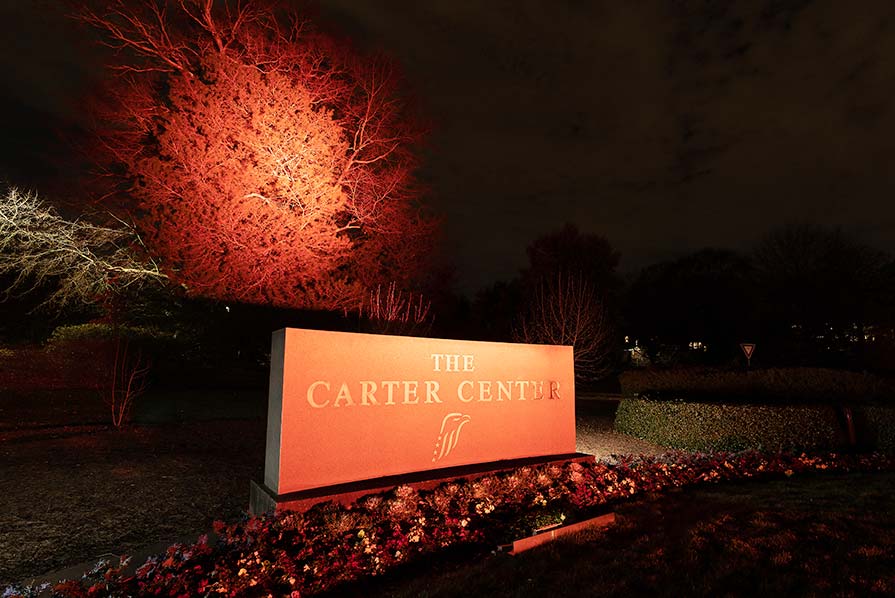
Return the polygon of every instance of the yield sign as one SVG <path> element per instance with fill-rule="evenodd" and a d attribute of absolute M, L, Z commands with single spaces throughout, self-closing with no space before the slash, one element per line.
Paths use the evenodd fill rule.
<path fill-rule="evenodd" d="M 752 343 L 741 343 L 740 346 L 742 350 L 747 358 L 747 360 L 751 360 L 751 357 L 755 349 L 756 344 Z"/>

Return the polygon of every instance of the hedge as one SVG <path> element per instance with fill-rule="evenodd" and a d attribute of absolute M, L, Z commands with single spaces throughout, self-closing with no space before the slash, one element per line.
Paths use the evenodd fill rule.
<path fill-rule="evenodd" d="M 895 407 L 881 406 L 868 406 L 857 409 L 856 422 L 859 433 L 859 441 L 863 437 L 869 446 L 888 453 L 895 453 Z"/>
<path fill-rule="evenodd" d="M 716 403 L 654 400 L 643 397 L 623 399 L 619 405 L 615 421 L 615 430 L 658 444 L 681 449 L 708 451 L 753 449 L 774 451 L 785 450 L 808 450 L 844 448 L 847 444 L 844 420 L 838 408 L 830 405 L 787 405 L 721 404 Z M 875 411 L 886 411 L 890 417 L 888 426 L 881 423 L 884 431 L 874 431 L 874 444 L 885 444 L 879 438 L 892 445 L 892 416 L 895 410 L 878 407 L 858 407 L 855 423 L 868 421 L 883 422 Z"/>
<path fill-rule="evenodd" d="M 157 327 L 149 326 L 133 326 L 127 325 L 113 326 L 105 322 L 89 322 L 85 323 L 60 326 L 55 329 L 47 341 L 48 347 L 57 347 L 63 344 L 102 339 L 113 340 L 118 337 L 134 340 L 147 341 L 155 340 L 168 341 L 173 340 L 175 335 L 170 332 Z"/>

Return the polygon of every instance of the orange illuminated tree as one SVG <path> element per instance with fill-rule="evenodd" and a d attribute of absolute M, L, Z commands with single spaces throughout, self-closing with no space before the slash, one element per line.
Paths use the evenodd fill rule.
<path fill-rule="evenodd" d="M 139 2 L 119 0 L 81 10 L 80 19 L 102 31 L 104 42 L 115 49 L 117 74 L 96 103 L 98 149 L 93 150 L 109 188 L 103 197 L 131 217 L 166 274 L 194 295 L 287 307 L 352 310 L 361 304 L 367 290 L 386 283 L 407 284 L 417 275 L 430 251 L 434 223 L 422 213 L 413 174 L 416 164 L 411 149 L 420 136 L 397 93 L 399 82 L 392 64 L 381 58 L 362 58 L 326 36 L 315 32 L 293 11 L 250 0 L 143 0 Z"/>

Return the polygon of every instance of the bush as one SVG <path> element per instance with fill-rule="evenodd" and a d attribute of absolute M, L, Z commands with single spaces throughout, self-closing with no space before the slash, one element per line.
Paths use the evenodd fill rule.
<path fill-rule="evenodd" d="M 747 370 L 695 367 L 689 368 L 632 370 L 619 376 L 624 396 L 637 396 L 646 392 L 654 397 L 670 396 L 674 398 L 731 402 L 839 403 L 848 402 L 891 402 L 895 394 L 895 381 L 872 374 L 820 368 L 774 368 Z"/>
<path fill-rule="evenodd" d="M 848 440 L 844 418 L 840 408 L 832 405 L 779 405 L 725 404 L 677 401 L 664 401 L 641 397 L 623 399 L 618 408 L 615 421 L 615 430 L 661 445 L 688 450 L 787 450 L 791 449 L 810 450 L 848 447 Z M 895 453 L 895 408 L 875 405 L 860 405 L 852 408 L 857 444 L 859 448 Z"/>
<path fill-rule="evenodd" d="M 359 327 L 361 332 L 377 334 L 405 336 L 427 336 L 431 330 L 434 318 L 431 308 L 431 302 L 420 295 L 398 289 L 396 283 L 392 282 L 384 290 L 380 284 L 375 290 L 371 290 L 360 310 L 359 317 Z"/>
<path fill-rule="evenodd" d="M 895 453 L 895 407 L 873 406 L 866 406 L 858 409 L 855 415 L 859 443 L 866 444 L 888 453 Z"/>
<path fill-rule="evenodd" d="M 172 335 L 156 327 L 138 326 L 114 326 L 105 322 L 88 322 L 88 323 L 60 326 L 56 328 L 47 340 L 47 345 L 52 348 L 68 343 L 106 339 L 124 338 L 141 341 L 157 341 L 170 340 Z"/>
<path fill-rule="evenodd" d="M 646 398 L 624 398 L 618 408 L 615 421 L 615 430 L 658 444 L 683 449 L 708 451 L 756 449 L 772 451 L 794 449 L 826 449 L 844 446 L 846 442 L 836 409 L 831 406 L 805 405 L 793 406 L 716 404 L 695 402 L 650 400 Z"/>
<path fill-rule="evenodd" d="M 118 429 L 127 422 L 135 399 L 146 390 L 152 359 L 148 354 L 154 352 L 160 354 L 163 346 L 170 343 L 172 336 L 157 328 L 141 326 L 116 326 L 106 322 L 91 322 L 57 327 L 48 339 L 45 352 L 52 361 L 69 369 L 73 366 L 80 374 L 78 379 L 80 386 L 98 389 L 110 409 L 112 422 Z"/>

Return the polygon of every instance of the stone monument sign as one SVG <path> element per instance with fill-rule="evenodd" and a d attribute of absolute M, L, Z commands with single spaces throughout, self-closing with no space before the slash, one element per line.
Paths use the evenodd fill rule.
<path fill-rule="evenodd" d="M 570 454 L 575 452 L 573 347 L 463 341 L 293 329 L 284 329 L 273 332 L 264 486 L 277 495 L 402 474 L 524 458 Z"/>

